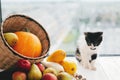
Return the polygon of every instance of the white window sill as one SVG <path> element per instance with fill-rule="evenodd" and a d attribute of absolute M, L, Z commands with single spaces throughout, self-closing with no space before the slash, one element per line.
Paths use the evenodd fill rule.
<path fill-rule="evenodd" d="M 120 57 L 99 57 L 96 62 L 96 66 L 97 70 L 95 71 L 85 69 L 76 61 L 75 57 L 67 57 L 67 59 L 74 60 L 76 62 L 77 62 L 78 69 L 77 73 L 79 73 L 80 74 L 88 80 L 120 80 Z"/>

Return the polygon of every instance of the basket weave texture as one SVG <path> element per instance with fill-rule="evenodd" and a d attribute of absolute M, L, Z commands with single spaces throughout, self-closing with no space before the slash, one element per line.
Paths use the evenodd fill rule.
<path fill-rule="evenodd" d="M 28 59 L 29 61 L 33 63 L 34 62 L 39 62 L 44 59 L 47 55 L 50 47 L 50 41 L 47 33 L 43 27 L 37 22 L 31 18 L 25 15 L 15 14 L 17 15 L 12 15 L 5 19 L 6 20 L 2 23 L 0 31 L 1 34 L 0 39 L 0 69 L 6 70 L 7 69 L 14 65 L 18 60 L 24 58 L 24 59 Z M 12 49 L 14 48 L 10 47 L 4 38 L 3 33 L 9 32 L 13 32 L 25 30 L 26 29 L 30 30 L 29 31 L 37 36 L 41 42 L 42 46 L 42 55 L 38 57 L 34 58 L 24 56 L 20 54 L 14 50 Z"/>

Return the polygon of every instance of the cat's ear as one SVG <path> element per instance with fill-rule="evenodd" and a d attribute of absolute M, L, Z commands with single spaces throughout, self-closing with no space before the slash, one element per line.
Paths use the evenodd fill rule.
<path fill-rule="evenodd" d="M 98 32 L 98 33 L 101 37 L 103 34 L 103 32 Z"/>
<path fill-rule="evenodd" d="M 84 35 L 87 36 L 88 32 L 84 32 Z"/>

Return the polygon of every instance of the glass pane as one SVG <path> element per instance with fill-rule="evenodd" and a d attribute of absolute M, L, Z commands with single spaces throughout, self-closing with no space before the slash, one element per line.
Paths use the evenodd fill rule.
<path fill-rule="evenodd" d="M 84 33 L 82 32 L 89 31 L 103 31 L 103 40 L 100 51 L 100 54 L 120 54 L 120 44 L 119 46 L 120 38 L 119 36 L 120 32 L 120 7 L 119 9 L 120 5 L 119 6 L 120 2 L 100 2 L 102 3 L 98 2 L 99 3 L 95 2 L 80 2 L 82 3 L 78 3 L 75 5 L 79 5 L 78 9 L 77 9 L 75 17 L 74 15 L 73 26 L 71 30 L 63 41 L 61 45 L 60 44 L 60 48 L 62 48 L 66 50 L 70 53 L 72 54 L 75 53 L 76 46 L 76 42 L 79 36 L 80 36 Z"/>
<path fill-rule="evenodd" d="M 86 31 L 103 31 L 104 36 L 103 34 L 104 39 L 102 45 L 101 44 L 100 54 L 120 54 L 120 44 L 119 46 L 120 38 L 119 36 L 120 32 L 120 7 L 120 2 L 108 2 L 110 1 L 104 2 L 95 2 L 97 1 L 88 2 L 88 0 L 86 0 L 87 2 L 76 0 L 32 0 L 25 0 L 27 1 L 22 0 L 18 1 L 19 0 L 2 0 L 2 16 L 3 20 L 7 19 L 5 18 L 13 14 L 23 14 L 31 17 L 41 24 L 46 30 L 48 32 L 50 39 L 51 45 L 50 49 L 50 53 L 57 49 L 63 49 L 69 54 L 70 54 L 74 55 L 76 48 L 76 42 L 79 36 L 80 36 Z"/>

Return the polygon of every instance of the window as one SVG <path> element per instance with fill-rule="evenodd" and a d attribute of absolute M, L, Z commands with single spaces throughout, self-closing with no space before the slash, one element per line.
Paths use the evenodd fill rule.
<path fill-rule="evenodd" d="M 76 47 L 76 42 L 79 36 L 81 36 L 82 33 L 86 31 L 103 31 L 104 36 L 103 34 L 104 39 L 102 44 L 101 47 L 100 54 L 103 55 L 119 55 L 120 53 L 120 44 L 119 46 L 120 38 L 119 36 L 120 32 L 120 7 L 120 2 L 114 1 L 106 1 L 106 2 L 102 0 L 101 2 L 97 2 L 96 0 L 92 0 L 92 2 L 91 2 L 87 0 L 83 1 L 83 0 L 41 0 L 25 0 L 27 1 L 22 0 L 18 1 L 19 0 L 1 0 L 2 6 L 2 16 L 3 20 L 10 15 L 15 14 L 22 14 L 27 15 L 38 21 L 47 31 L 49 35 L 51 44 L 50 51 L 51 52 L 57 49 L 64 49 L 68 54 L 69 55 L 74 55 Z"/>

